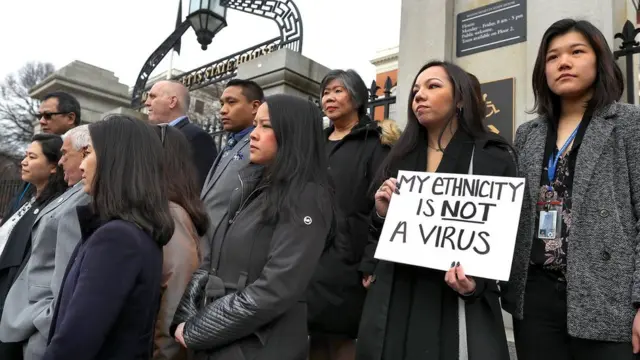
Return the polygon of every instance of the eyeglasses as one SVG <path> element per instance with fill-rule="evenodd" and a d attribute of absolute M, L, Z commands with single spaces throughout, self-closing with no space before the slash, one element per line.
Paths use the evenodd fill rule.
<path fill-rule="evenodd" d="M 160 124 L 156 126 L 159 126 L 160 128 L 160 132 L 161 142 L 164 147 L 166 134 L 168 124 Z"/>
<path fill-rule="evenodd" d="M 53 115 L 62 115 L 71 113 L 69 112 L 43 112 L 45 113 L 40 113 L 36 114 L 36 119 L 40 119 L 43 118 L 47 121 L 50 121 Z"/>

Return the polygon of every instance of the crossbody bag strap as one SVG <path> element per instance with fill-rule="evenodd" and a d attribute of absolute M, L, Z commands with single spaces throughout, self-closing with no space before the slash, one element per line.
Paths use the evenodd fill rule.
<path fill-rule="evenodd" d="M 466 314 L 466 304 L 464 300 L 458 297 L 458 321 L 459 343 L 459 360 L 468 360 L 468 348 L 467 337 Z M 473 175 L 473 166 L 475 151 L 475 144 L 472 151 L 471 159 L 469 164 L 468 175 Z"/>

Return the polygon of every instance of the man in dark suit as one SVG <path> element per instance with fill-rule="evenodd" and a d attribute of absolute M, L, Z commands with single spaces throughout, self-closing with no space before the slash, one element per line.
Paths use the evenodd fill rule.
<path fill-rule="evenodd" d="M 157 125 L 162 124 L 167 124 L 175 127 L 181 130 L 192 146 L 192 155 L 193 161 L 198 171 L 198 182 L 201 189 L 208 173 L 217 155 L 217 151 L 212 136 L 198 126 L 190 122 L 187 116 L 187 112 L 189 108 L 190 100 L 189 91 L 181 82 L 167 80 L 155 83 L 149 93 L 145 105 L 148 110 L 148 118 L 150 122 Z"/>

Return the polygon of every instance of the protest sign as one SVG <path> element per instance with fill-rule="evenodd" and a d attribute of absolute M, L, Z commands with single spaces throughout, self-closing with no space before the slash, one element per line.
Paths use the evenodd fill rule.
<path fill-rule="evenodd" d="M 508 280 L 510 272 L 521 208 L 525 179 L 519 178 L 399 171 L 400 194 L 393 194 L 375 255 L 378 259 L 447 271 L 453 262 L 460 262 L 468 275 L 498 280 Z"/>

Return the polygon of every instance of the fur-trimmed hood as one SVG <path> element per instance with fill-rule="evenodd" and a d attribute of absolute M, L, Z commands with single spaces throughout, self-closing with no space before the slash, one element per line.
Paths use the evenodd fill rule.
<path fill-rule="evenodd" d="M 393 146 L 398 140 L 402 133 L 402 131 L 394 120 L 386 119 L 378 122 L 381 130 L 380 140 L 383 145 Z"/>

